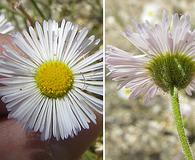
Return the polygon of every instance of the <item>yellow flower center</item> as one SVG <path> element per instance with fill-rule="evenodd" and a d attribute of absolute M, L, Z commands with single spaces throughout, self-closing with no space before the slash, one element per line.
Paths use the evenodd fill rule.
<path fill-rule="evenodd" d="M 43 63 L 38 69 L 36 73 L 35 78 L 37 85 L 37 86 L 40 90 L 42 94 L 50 98 L 61 98 L 65 96 L 71 88 L 72 88 L 74 79 L 72 71 L 65 63 L 58 61 L 50 61 Z"/>

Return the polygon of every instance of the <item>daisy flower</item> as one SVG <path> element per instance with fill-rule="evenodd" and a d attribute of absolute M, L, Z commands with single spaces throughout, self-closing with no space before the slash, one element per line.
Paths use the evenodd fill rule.
<path fill-rule="evenodd" d="M 143 11 L 141 15 L 141 18 L 144 22 L 146 19 L 150 22 L 159 22 L 158 15 L 158 14 L 160 11 L 160 6 L 162 6 L 162 4 L 159 5 L 159 2 L 154 2 L 150 3 L 146 3 L 143 8 Z"/>
<path fill-rule="evenodd" d="M 43 140 L 49 139 L 53 136 L 58 140 L 73 137 L 79 133 L 82 129 L 88 129 L 90 122 L 96 123 L 96 118 L 94 111 L 100 112 L 101 114 L 103 105 L 102 98 L 102 93 L 103 78 L 102 70 L 103 66 L 102 57 L 102 50 L 90 55 L 90 51 L 96 46 L 97 46 L 100 40 L 96 39 L 94 35 L 88 37 L 88 28 L 82 28 L 81 30 L 79 26 L 68 21 L 63 20 L 59 26 L 57 22 L 50 20 L 48 21 L 44 21 L 42 27 L 37 21 L 34 28 L 30 26 L 28 31 L 23 31 L 23 34 L 18 33 L 13 36 L 13 40 L 16 45 L 23 53 L 20 53 L 4 45 L 5 51 L 0 58 L 0 75 L 4 76 L 0 81 L 3 85 L 0 89 L 0 96 L 2 96 L 2 101 L 7 104 L 6 106 L 9 112 L 9 118 L 14 118 L 21 122 L 27 130 L 39 131 Z"/>
<path fill-rule="evenodd" d="M 178 131 L 185 155 L 187 159 L 192 160 L 192 154 L 187 139 L 185 135 L 179 106 L 178 91 L 185 90 L 188 95 L 192 95 L 192 91 L 195 90 L 195 31 L 191 30 L 190 19 L 190 15 L 183 15 L 179 18 L 178 14 L 174 14 L 170 20 L 166 11 L 163 11 L 163 17 L 160 24 L 152 25 L 147 21 L 144 23 L 136 24 L 135 31 L 128 29 L 125 31 L 124 36 L 142 53 L 139 55 L 131 55 L 124 51 L 112 46 L 107 46 L 107 53 L 106 62 L 110 77 L 119 84 L 119 89 L 124 87 L 132 89 L 131 90 L 130 98 L 134 98 L 140 96 L 144 96 L 144 101 L 146 102 L 159 93 L 169 93 L 171 97 L 173 109 L 173 113 L 175 118 Z"/>
<path fill-rule="evenodd" d="M 106 60 L 107 64 L 107 68 L 110 70 L 109 74 L 113 79 L 119 83 L 119 88 L 126 87 L 131 89 L 130 99 L 138 96 L 143 95 L 146 101 L 148 100 L 160 92 L 163 91 L 167 92 L 174 86 L 179 89 L 184 89 L 188 95 L 192 95 L 192 91 L 195 90 L 194 64 L 195 50 L 195 31 L 191 31 L 189 22 L 190 18 L 188 15 L 184 15 L 179 18 L 178 14 L 174 14 L 172 18 L 172 24 L 169 20 L 167 13 L 164 10 L 163 15 L 162 22 L 153 26 L 147 21 L 141 24 L 136 24 L 136 30 L 137 31 L 133 32 L 129 29 L 125 31 L 124 35 L 132 44 L 143 53 L 139 55 L 132 56 L 128 53 L 117 48 L 112 46 L 107 46 L 107 56 Z"/>
<path fill-rule="evenodd" d="M 5 34 L 13 30 L 14 28 L 11 23 L 6 20 L 8 19 L 6 19 L 4 14 L 0 13 L 0 32 L 1 34 Z"/>
<path fill-rule="evenodd" d="M 118 92 L 118 96 L 123 99 L 126 100 L 128 100 L 129 95 L 131 92 L 132 91 L 128 88 L 122 87 L 124 88 L 121 88 Z"/>

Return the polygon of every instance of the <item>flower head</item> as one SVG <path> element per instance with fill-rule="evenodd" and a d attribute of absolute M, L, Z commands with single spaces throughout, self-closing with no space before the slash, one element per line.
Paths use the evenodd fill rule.
<path fill-rule="evenodd" d="M 184 89 L 190 96 L 195 88 L 195 60 L 194 62 L 195 54 L 195 31 L 191 29 L 190 23 L 190 19 L 189 15 L 184 15 L 180 17 L 176 14 L 172 15 L 172 20 L 169 20 L 168 14 L 164 10 L 163 15 L 162 22 L 153 26 L 147 21 L 141 24 L 136 24 L 136 31 L 134 32 L 129 29 L 123 35 L 137 48 L 143 53 L 140 55 L 133 56 L 126 52 L 114 47 L 110 46 L 107 47 L 107 55 L 106 59 L 108 70 L 109 68 L 110 73 L 109 73 L 113 80 L 119 82 L 119 88 L 126 87 L 131 89 L 131 93 L 130 97 L 136 97 L 140 95 L 144 95 L 146 101 L 157 94 L 162 91 L 166 92 L 170 92 L 174 87 L 180 90 Z"/>
<path fill-rule="evenodd" d="M 8 19 L 6 19 L 4 14 L 0 13 L 0 33 L 5 34 L 13 30 L 14 29 L 13 25 L 9 22 L 6 20 Z"/>
<path fill-rule="evenodd" d="M 37 21 L 35 24 L 35 28 L 29 26 L 29 32 L 23 30 L 23 35 L 19 33 L 13 35 L 13 40 L 16 45 L 22 52 L 22 54 L 5 46 L 5 51 L 1 57 L 0 62 L 0 75 L 5 77 L 0 79 L 0 83 L 4 85 L 1 89 L 0 95 L 2 96 L 2 101 L 8 104 L 6 106 L 9 112 L 9 117 L 14 118 L 21 122 L 25 128 L 36 131 L 40 131 L 43 139 L 46 140 L 53 136 L 57 139 L 65 139 L 71 136 L 77 135 L 81 129 L 88 129 L 90 120 L 91 121 L 96 124 L 96 117 L 93 111 L 102 112 L 102 79 L 102 50 L 89 55 L 89 52 L 99 43 L 99 39 L 95 40 L 95 36 L 88 37 L 88 29 L 85 28 L 79 29 L 79 26 L 67 21 L 63 20 L 60 26 L 54 21 L 50 20 L 43 22 L 43 28 Z"/>

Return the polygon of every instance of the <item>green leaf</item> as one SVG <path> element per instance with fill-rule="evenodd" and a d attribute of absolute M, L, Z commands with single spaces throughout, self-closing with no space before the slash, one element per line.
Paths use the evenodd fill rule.
<path fill-rule="evenodd" d="M 81 160 L 96 160 L 97 158 L 96 154 L 88 150 L 88 151 L 85 152 L 82 157 Z"/>

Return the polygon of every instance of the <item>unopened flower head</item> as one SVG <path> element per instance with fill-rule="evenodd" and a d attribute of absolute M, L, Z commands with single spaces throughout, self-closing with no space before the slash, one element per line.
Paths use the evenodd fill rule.
<path fill-rule="evenodd" d="M 5 17 L 6 16 L 2 13 L 0 13 L 0 32 L 1 34 L 5 34 L 8 33 L 14 29 L 14 26 L 9 22 L 7 20 Z"/>
<path fill-rule="evenodd" d="M 119 88 L 126 87 L 131 89 L 131 93 L 130 97 L 136 97 L 142 95 L 144 96 L 145 101 L 162 91 L 168 92 L 175 87 L 179 90 L 184 89 L 190 96 L 195 88 L 195 60 L 194 62 L 195 54 L 195 31 L 191 30 L 190 19 L 190 15 L 183 15 L 179 18 L 178 14 L 174 14 L 170 21 L 168 15 L 164 10 L 163 15 L 162 22 L 153 26 L 147 21 L 144 23 L 136 24 L 136 31 L 134 32 L 129 29 L 123 35 L 137 48 L 142 52 L 142 54 L 133 56 L 126 52 L 114 47 L 110 46 L 107 47 L 107 56 L 106 58 L 107 66 L 110 72 L 109 73 L 113 80 L 119 82 Z"/>
<path fill-rule="evenodd" d="M 88 37 L 88 29 L 84 28 L 80 29 L 79 26 L 68 21 L 62 20 L 60 27 L 56 21 L 48 20 L 50 21 L 44 21 L 42 27 L 37 21 L 35 24 L 35 28 L 29 26 L 29 32 L 23 30 L 23 35 L 19 33 L 13 35 L 13 40 L 17 46 L 21 51 L 16 51 L 5 46 L 4 45 L 5 51 L 0 58 L 0 74 L 6 78 L 0 78 L 0 83 L 4 85 L 0 90 L 3 102 L 7 103 L 6 107 L 10 112 L 9 117 L 14 118 L 21 122 L 27 130 L 40 131 L 43 139 L 46 140 L 53 136 L 57 139 L 64 139 L 75 136 L 82 129 L 88 129 L 90 122 L 96 123 L 96 117 L 93 111 L 102 112 L 102 82 L 103 78 L 102 69 L 102 51 L 99 51 L 93 54 L 89 54 L 92 49 L 99 44 L 99 39 L 97 39 L 93 36 Z"/>

